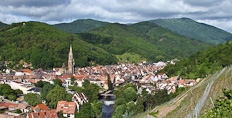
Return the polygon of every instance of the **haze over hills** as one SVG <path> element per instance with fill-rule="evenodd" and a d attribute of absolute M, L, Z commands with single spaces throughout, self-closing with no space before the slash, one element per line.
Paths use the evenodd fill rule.
<path fill-rule="evenodd" d="M 220 29 L 213 26 L 202 23 L 199 23 L 191 19 L 187 18 L 178 18 L 176 19 L 162 19 L 152 20 L 149 22 L 153 22 L 159 25 L 172 31 L 188 37 L 194 38 L 211 44 L 215 45 L 219 44 L 224 43 L 228 40 L 232 40 L 232 34 L 223 30 Z"/>
<path fill-rule="evenodd" d="M 96 63 L 97 64 L 112 64 L 117 62 L 115 56 L 110 54 L 104 50 L 84 41 L 79 39 L 76 35 L 70 34 L 63 31 L 55 28 L 47 24 L 38 22 L 25 22 L 25 26 L 21 23 L 15 23 L 4 28 L 0 33 L 0 49 L 1 53 L 0 57 L 0 61 L 11 61 L 16 64 L 21 60 L 32 63 L 35 68 L 44 68 L 46 69 L 54 67 L 61 67 L 63 63 L 67 61 L 69 49 L 69 46 L 72 44 L 75 61 L 76 66 L 85 66 Z"/>
<path fill-rule="evenodd" d="M 89 19 L 78 19 L 80 20 L 76 20 L 70 23 L 64 23 L 52 25 L 55 27 L 67 32 L 72 33 L 79 33 L 91 30 L 105 25 L 109 23 L 105 22 Z"/>
<path fill-rule="evenodd" d="M 90 31 L 86 33 L 80 33 L 81 39 L 93 44 L 113 54 L 120 55 L 125 54 L 123 53 L 137 54 L 151 61 L 169 60 L 170 59 L 178 58 L 178 59 L 189 56 L 195 53 L 200 50 L 203 50 L 210 46 L 210 45 L 197 40 L 188 38 L 173 32 L 169 30 L 159 26 L 154 23 L 148 22 L 142 22 L 130 25 L 119 24 L 117 23 L 113 24 L 109 24 Z"/>

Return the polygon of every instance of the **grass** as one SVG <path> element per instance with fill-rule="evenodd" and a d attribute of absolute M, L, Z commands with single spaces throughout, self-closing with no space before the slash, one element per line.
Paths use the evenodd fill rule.
<path fill-rule="evenodd" d="M 142 60 L 146 60 L 148 59 L 144 58 L 137 54 L 133 53 L 125 53 L 121 55 L 116 55 L 116 56 L 120 63 L 121 62 L 130 62 L 134 63 L 137 62 L 141 62 Z"/>
<path fill-rule="evenodd" d="M 160 112 L 158 111 L 154 112 L 151 112 L 148 114 L 154 117 L 157 117 L 157 114 Z"/>

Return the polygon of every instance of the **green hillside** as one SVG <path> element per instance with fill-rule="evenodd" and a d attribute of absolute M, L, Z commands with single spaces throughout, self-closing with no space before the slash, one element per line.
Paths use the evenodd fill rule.
<path fill-rule="evenodd" d="M 172 31 L 188 37 L 200 40 L 211 44 L 215 45 L 219 44 L 224 43 L 228 40 L 232 40 L 232 34 L 228 32 L 222 30 L 213 26 L 208 25 L 203 23 L 199 23 L 195 21 L 188 18 L 181 18 L 177 19 L 160 19 L 149 21 L 152 22 L 153 22 L 159 25 Z"/>
<path fill-rule="evenodd" d="M 63 62 L 67 62 L 68 55 L 70 43 L 73 48 L 73 52 L 76 66 L 86 66 L 90 64 L 109 64 L 116 63 L 117 61 L 116 57 L 110 54 L 104 50 L 95 46 L 84 41 L 79 39 L 76 35 L 67 33 L 57 29 L 51 26 L 44 23 L 34 22 L 26 22 L 24 26 L 22 23 L 16 23 L 8 26 L 3 29 L 0 33 L 0 49 L 1 53 L 0 57 L 0 61 L 6 61 L 4 60 L 12 61 L 17 64 L 21 59 L 27 62 L 31 62 L 35 68 L 44 68 L 61 67 Z"/>
<path fill-rule="evenodd" d="M 0 29 L 6 26 L 8 25 L 4 23 L 3 23 L 0 21 Z"/>
<path fill-rule="evenodd" d="M 167 73 L 170 76 L 174 75 L 178 75 L 185 78 L 201 78 L 207 76 L 207 75 L 219 70 L 228 65 L 232 64 L 232 59 L 231 61 L 232 56 L 231 51 L 232 53 L 232 43 L 230 42 L 226 42 L 228 43 L 218 45 L 218 46 L 211 47 L 208 49 L 197 53 L 192 55 L 188 58 L 181 60 L 174 65 L 169 65 L 163 70 L 162 71 Z"/>
<path fill-rule="evenodd" d="M 76 20 L 70 23 L 64 23 L 52 25 L 55 27 L 64 31 L 71 33 L 79 33 L 87 31 L 92 30 L 105 25 L 109 23 L 105 22 L 89 19 L 79 19 L 81 20 Z"/>
<path fill-rule="evenodd" d="M 177 58 L 179 59 L 185 57 L 189 56 L 197 52 L 197 51 L 206 49 L 210 45 L 200 41 L 188 38 L 175 33 L 168 30 L 159 26 L 154 23 L 148 22 L 143 22 L 130 25 L 126 25 L 115 23 L 100 27 L 94 30 L 90 31 L 86 33 L 80 33 L 80 38 L 101 48 L 111 53 L 117 55 L 120 59 L 119 55 L 123 55 L 125 53 L 131 53 L 131 55 L 139 55 L 142 60 L 144 58 L 150 61 L 154 61 L 167 60 Z"/>

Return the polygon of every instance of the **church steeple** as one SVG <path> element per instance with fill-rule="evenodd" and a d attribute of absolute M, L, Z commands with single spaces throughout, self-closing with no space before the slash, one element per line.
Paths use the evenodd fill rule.
<path fill-rule="evenodd" d="M 70 45 L 70 49 L 68 57 L 68 72 L 69 74 L 73 74 L 74 72 L 74 68 L 75 62 L 74 61 L 72 49 L 72 45 Z"/>

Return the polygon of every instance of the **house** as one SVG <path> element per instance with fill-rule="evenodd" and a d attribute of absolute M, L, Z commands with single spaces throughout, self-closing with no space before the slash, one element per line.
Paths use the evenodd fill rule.
<path fill-rule="evenodd" d="M 24 113 L 29 112 L 31 110 L 31 106 L 27 104 L 23 103 L 19 103 L 17 107 L 17 108 L 21 110 L 23 114 Z"/>
<path fill-rule="evenodd" d="M 42 103 L 40 104 L 39 104 L 34 107 L 33 106 L 33 111 L 36 113 L 48 111 L 51 109 L 47 108 L 49 107 Z"/>
<path fill-rule="evenodd" d="M 34 112 L 28 113 L 26 118 L 58 118 L 56 111 L 57 110 L 47 110 L 49 111 L 45 111 L 35 112 L 37 113 Z"/>
<path fill-rule="evenodd" d="M 22 72 L 26 75 L 33 75 L 33 71 L 29 69 L 21 69 Z"/>
<path fill-rule="evenodd" d="M 83 103 L 87 103 L 88 101 L 88 100 L 84 93 L 75 93 L 72 98 L 72 101 L 76 103 L 77 109 L 78 112 L 79 110 L 81 105 L 83 105 Z"/>
<path fill-rule="evenodd" d="M 58 101 L 57 105 L 56 112 L 62 111 L 63 112 L 63 116 L 69 118 L 75 118 L 76 108 L 76 103 L 74 102 Z"/>
<path fill-rule="evenodd" d="M 0 110 L 13 110 L 17 109 L 17 107 L 18 105 L 14 103 L 6 102 L 1 102 L 0 105 Z"/>
<path fill-rule="evenodd" d="M 11 88 L 15 90 L 18 89 L 22 91 L 24 93 L 22 94 L 27 94 L 29 89 L 33 88 L 32 87 L 30 82 L 24 83 L 26 82 L 21 83 L 23 82 L 11 81 L 9 82 L 11 83 L 7 83 L 11 86 Z"/>

